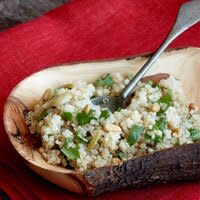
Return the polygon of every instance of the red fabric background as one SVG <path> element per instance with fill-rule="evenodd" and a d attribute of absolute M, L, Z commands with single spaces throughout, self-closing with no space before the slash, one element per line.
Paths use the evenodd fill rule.
<path fill-rule="evenodd" d="M 70 3 L 66 4 L 55 10 L 50 12 L 39 18 L 22 25 L 17 26 L 4 32 L 0 33 L 0 115 L 1 119 L 0 126 L 0 188 L 7 192 L 12 199 L 44 199 L 79 199 L 83 198 L 59 188 L 39 177 L 26 167 L 9 142 L 4 130 L 2 120 L 3 105 L 11 89 L 21 80 L 32 73 L 51 65 L 68 62 L 99 59 L 116 58 L 144 53 L 155 50 L 167 34 L 175 18 L 179 7 L 186 0 L 153 0 L 149 1 L 143 0 L 100 0 L 96 1 L 92 0 L 75 0 Z M 114 199 L 157 200 L 188 199 L 195 200 L 200 199 L 200 183 L 187 183 L 183 184 L 170 184 L 151 187 L 147 189 L 120 191 L 113 193 L 100 196 L 96 199 Z M 171 47 L 194 46 L 200 46 L 200 24 L 198 24 L 178 38 Z"/>

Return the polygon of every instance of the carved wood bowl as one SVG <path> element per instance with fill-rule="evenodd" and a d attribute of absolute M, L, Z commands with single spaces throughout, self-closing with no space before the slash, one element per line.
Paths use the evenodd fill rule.
<path fill-rule="evenodd" d="M 29 167 L 44 178 L 62 187 L 74 192 L 81 194 L 97 195 L 104 192 L 130 187 L 143 187 L 151 184 L 175 181 L 183 181 L 200 179 L 200 143 L 184 145 L 156 152 L 152 154 L 140 157 L 124 162 L 119 165 L 97 168 L 83 173 L 48 164 L 33 146 L 34 139 L 30 135 L 24 121 L 24 115 L 27 111 L 32 109 L 35 104 L 41 97 L 44 91 L 48 88 L 54 88 L 63 85 L 72 80 L 85 80 L 90 81 L 94 80 L 101 75 L 110 72 L 119 72 L 123 73 L 130 72 L 136 72 L 148 58 L 142 57 L 131 59 L 124 59 L 113 61 L 84 63 L 58 66 L 46 69 L 36 73 L 28 77 L 19 83 L 12 91 L 6 102 L 4 112 L 4 122 L 5 128 L 11 142 L 16 150 L 24 159 Z M 200 106 L 200 53 L 200 49 L 196 48 L 187 48 L 180 50 L 174 50 L 163 54 L 152 68 L 148 75 L 160 73 L 169 73 L 180 79 L 183 84 L 184 88 L 189 99 Z"/>

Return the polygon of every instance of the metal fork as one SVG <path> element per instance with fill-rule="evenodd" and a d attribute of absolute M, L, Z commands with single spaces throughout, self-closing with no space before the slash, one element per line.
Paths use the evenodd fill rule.
<path fill-rule="evenodd" d="M 158 58 L 163 51 L 169 46 L 169 44 L 185 31 L 195 24 L 200 21 L 200 0 L 195 0 L 184 3 L 181 7 L 180 7 L 178 15 L 176 19 L 176 21 L 171 31 L 168 35 L 165 40 L 154 54 L 148 60 L 144 65 L 137 73 L 134 77 L 121 93 L 120 95 L 115 97 L 107 96 L 100 96 L 92 99 L 92 103 L 96 105 L 100 105 L 102 108 L 106 108 L 110 110 L 112 112 L 116 111 L 119 107 L 125 108 L 127 105 L 127 99 L 129 99 L 130 95 L 133 94 L 135 88 L 137 84 L 141 79 L 147 72 Z"/>

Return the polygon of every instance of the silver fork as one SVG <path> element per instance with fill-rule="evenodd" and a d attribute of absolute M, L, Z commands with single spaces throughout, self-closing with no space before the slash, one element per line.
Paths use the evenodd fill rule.
<path fill-rule="evenodd" d="M 144 65 L 137 73 L 134 77 L 121 93 L 120 95 L 115 97 L 107 96 L 100 96 L 92 99 L 92 103 L 96 105 L 100 105 L 102 108 L 106 108 L 110 110 L 112 112 L 116 111 L 119 107 L 125 108 L 127 105 L 127 101 L 133 92 L 136 85 L 147 72 L 160 55 L 169 45 L 169 44 L 185 31 L 195 24 L 200 21 L 200 0 L 192 0 L 194 1 L 187 2 L 182 5 L 179 10 L 178 17 L 177 15 L 176 21 L 171 31 L 166 38 L 159 48 L 148 60 Z"/>

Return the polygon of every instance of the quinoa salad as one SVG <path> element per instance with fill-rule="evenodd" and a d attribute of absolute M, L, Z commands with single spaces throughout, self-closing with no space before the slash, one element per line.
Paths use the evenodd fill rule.
<path fill-rule="evenodd" d="M 99 167 L 119 164 L 124 161 L 136 157 L 152 153 L 156 151 L 184 144 L 194 143 L 200 139 L 200 111 L 194 103 L 189 103 L 184 93 L 181 82 L 172 76 L 157 83 L 150 81 L 144 82 L 139 82 L 129 105 L 126 109 L 119 108 L 113 113 L 108 110 L 100 108 L 100 105 L 93 105 L 91 101 L 93 97 L 104 95 L 117 96 L 129 82 L 133 75 L 131 74 L 125 75 L 117 74 L 107 74 L 101 77 L 92 83 L 81 81 L 71 82 L 59 88 L 46 90 L 42 97 L 32 111 L 29 111 L 26 117 L 26 122 L 30 132 L 39 138 L 41 142 L 41 146 L 38 150 L 46 161 L 50 164 L 64 167 L 70 169 L 84 171 Z"/>

